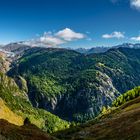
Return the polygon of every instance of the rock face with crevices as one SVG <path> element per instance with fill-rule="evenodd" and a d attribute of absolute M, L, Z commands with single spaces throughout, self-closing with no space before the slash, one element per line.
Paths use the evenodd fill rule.
<path fill-rule="evenodd" d="M 4 73 L 6 73 L 10 68 L 11 60 L 9 57 L 8 59 L 6 54 L 7 53 L 5 53 L 1 51 L 0 52 L 0 71 Z"/>

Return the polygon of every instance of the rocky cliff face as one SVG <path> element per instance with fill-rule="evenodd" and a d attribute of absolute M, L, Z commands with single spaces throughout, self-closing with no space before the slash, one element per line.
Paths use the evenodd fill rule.
<path fill-rule="evenodd" d="M 95 117 L 102 111 L 102 107 L 110 105 L 115 98 L 119 95 L 119 93 L 114 87 L 112 83 L 112 80 L 107 75 L 100 72 L 101 71 L 96 71 L 96 77 L 94 77 L 92 78 L 96 78 L 97 81 L 87 83 L 88 87 L 82 87 L 73 93 L 71 94 L 66 94 L 60 99 L 56 102 L 56 98 L 55 101 L 55 105 L 56 105 L 55 109 L 55 113 L 62 117 L 63 118 L 76 121 L 83 122 L 87 120 L 91 119 Z"/>
<path fill-rule="evenodd" d="M 11 62 L 10 58 L 7 58 L 6 54 L 4 52 L 0 51 L 0 72 L 6 73 L 9 69 Z"/>

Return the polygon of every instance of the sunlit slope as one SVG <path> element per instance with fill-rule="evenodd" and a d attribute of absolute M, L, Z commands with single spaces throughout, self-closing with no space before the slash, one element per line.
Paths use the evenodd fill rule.
<path fill-rule="evenodd" d="M 16 84 L 14 80 L 6 76 L 5 74 L 1 73 L 0 74 L 0 95 L 1 99 L 3 99 L 10 110 L 11 110 L 19 116 L 21 116 L 23 119 L 28 118 L 30 119 L 31 123 L 35 124 L 37 126 L 42 129 L 51 133 L 52 132 L 59 130 L 64 129 L 68 127 L 69 127 L 69 123 L 60 119 L 60 118 L 44 110 L 34 108 L 31 104 L 26 93 L 26 92 L 20 90 Z M 6 111 L 5 110 L 5 115 L 9 116 L 8 111 L 6 115 Z M 11 121 L 11 123 L 16 123 Z M 2 113 L 1 111 L 0 113 Z M 17 120 L 18 122 L 18 119 Z"/>
<path fill-rule="evenodd" d="M 21 126 L 22 124 L 23 126 L 23 123 L 24 119 L 20 116 L 11 111 L 6 105 L 4 101 L 0 98 L 0 119 L 4 119 L 13 124 Z"/>
<path fill-rule="evenodd" d="M 16 78 L 16 81 L 18 81 L 19 87 L 18 86 L 14 80 L 6 75 L 7 70 L 9 70 L 10 60 L 6 56 L 4 53 L 0 53 L 0 118 L 8 121 L 11 123 L 18 125 L 22 125 L 25 118 L 29 118 L 30 122 L 34 124 L 38 127 L 50 133 L 55 131 L 64 129 L 69 127 L 69 123 L 50 113 L 44 110 L 34 108 L 30 102 L 27 95 L 28 89 L 26 85 L 26 81 L 21 77 L 20 76 Z"/>

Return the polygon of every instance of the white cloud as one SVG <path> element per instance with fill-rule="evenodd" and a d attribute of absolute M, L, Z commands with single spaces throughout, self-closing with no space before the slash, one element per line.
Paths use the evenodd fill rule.
<path fill-rule="evenodd" d="M 136 36 L 138 37 L 132 37 L 131 40 L 136 41 L 140 41 L 140 36 Z"/>
<path fill-rule="evenodd" d="M 81 33 L 77 33 L 72 30 L 68 28 L 66 28 L 60 31 L 55 34 L 56 36 L 65 40 L 66 41 L 71 41 L 79 39 L 81 39 L 85 38 L 85 35 Z"/>
<path fill-rule="evenodd" d="M 110 34 L 106 34 L 102 35 L 102 38 L 108 39 L 115 38 L 119 39 L 124 38 L 125 38 L 124 33 L 116 31 Z"/>
<path fill-rule="evenodd" d="M 50 47 L 53 46 L 57 46 L 65 43 L 66 42 L 56 37 L 49 35 L 45 35 L 41 37 L 40 37 L 39 41 L 45 45 L 50 46 Z"/>
<path fill-rule="evenodd" d="M 65 43 L 65 41 L 58 38 L 54 36 L 53 36 L 51 32 L 45 32 L 44 35 L 36 39 L 28 40 L 30 41 L 25 41 L 24 44 L 32 46 L 36 46 L 49 47 L 56 47 L 57 46 Z"/>
<path fill-rule="evenodd" d="M 85 35 L 81 33 L 77 33 L 72 30 L 68 28 L 66 28 L 64 29 L 59 31 L 55 33 L 50 32 L 52 31 L 46 32 L 40 37 L 36 36 L 39 38 L 35 39 L 34 39 L 24 42 L 24 44 L 32 46 L 36 46 L 49 47 L 58 47 L 58 46 L 71 41 L 85 38 Z"/>
<path fill-rule="evenodd" d="M 140 10 L 140 0 L 130 0 L 130 2 L 131 6 L 137 9 L 138 10 Z"/>

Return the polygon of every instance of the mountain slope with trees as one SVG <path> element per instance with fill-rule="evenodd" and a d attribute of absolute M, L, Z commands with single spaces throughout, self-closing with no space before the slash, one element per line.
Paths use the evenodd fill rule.
<path fill-rule="evenodd" d="M 84 122 L 95 117 L 102 111 L 102 107 L 111 105 L 112 101 L 121 94 L 134 87 L 140 85 L 139 77 L 140 69 L 140 49 L 130 48 L 117 48 L 111 49 L 105 53 L 97 54 L 93 54 L 87 55 L 78 53 L 72 50 L 63 49 L 55 48 L 32 48 L 25 53 L 17 62 L 13 64 L 13 67 L 9 73 L 9 75 L 16 79 L 17 75 L 20 76 L 27 81 L 28 93 L 29 98 L 33 106 L 38 108 L 42 108 L 53 113 L 66 120 L 73 121 Z"/>
<path fill-rule="evenodd" d="M 0 57 L 0 101 L 1 108 L 0 115 L 0 119 L 4 119 L 12 123 L 20 126 L 24 124 L 24 121 L 27 117 L 30 121 L 30 122 L 43 130 L 47 131 L 47 132 L 51 133 L 58 130 L 67 128 L 69 127 L 69 123 L 60 119 L 60 118 L 42 109 L 38 109 L 33 107 L 28 97 L 27 92 L 28 88 L 27 90 L 26 82 L 23 78 L 19 77 L 18 76 L 15 80 L 9 77 L 5 74 L 7 70 L 5 66 L 5 63 L 7 63 L 7 60 L 1 56 Z M 18 88 L 18 86 L 15 81 L 20 85 Z M 21 89 L 19 89 L 20 86 Z"/>

